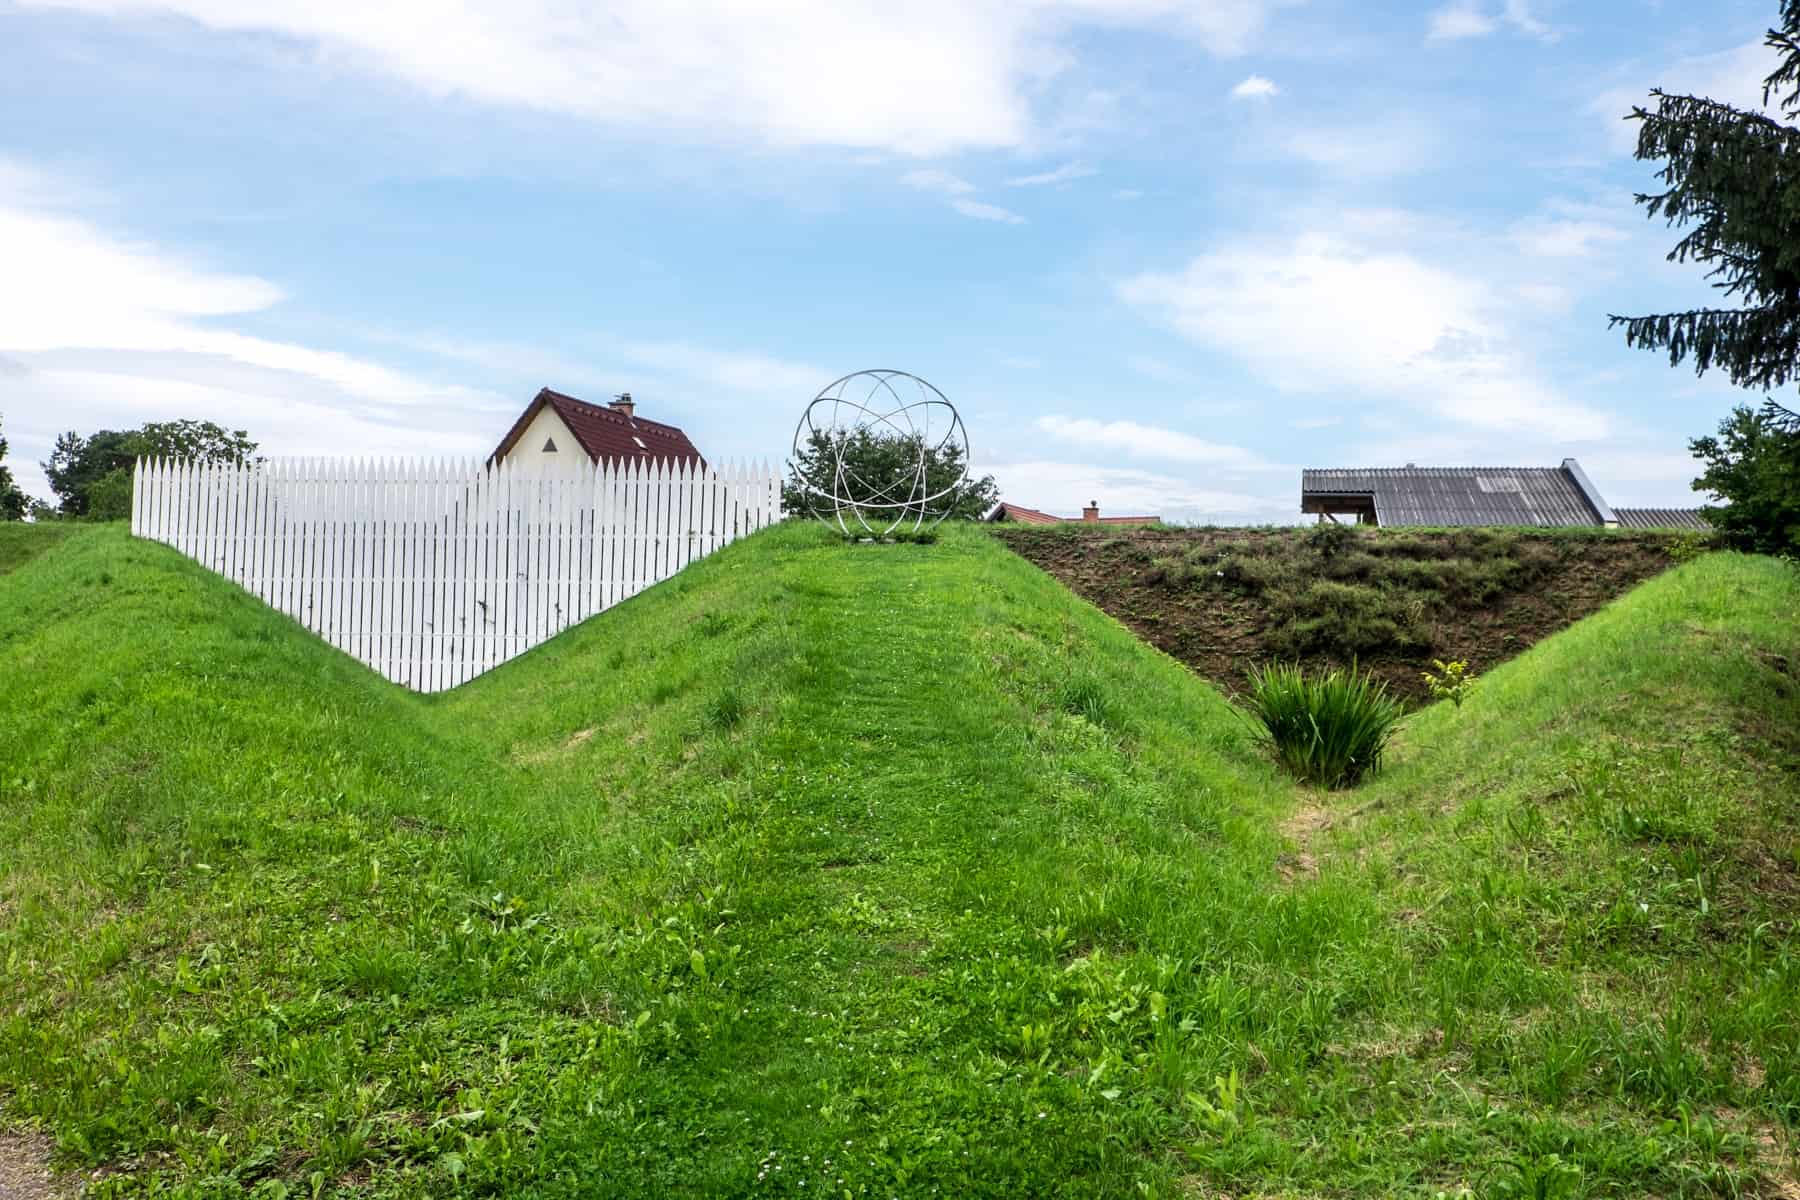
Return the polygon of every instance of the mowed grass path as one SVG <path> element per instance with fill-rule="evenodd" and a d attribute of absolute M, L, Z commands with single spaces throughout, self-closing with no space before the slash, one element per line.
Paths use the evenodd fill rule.
<path fill-rule="evenodd" d="M 1787 1136 L 1800 1118 L 1800 860 L 1796 860 L 1800 576 L 1775 562 L 1717 554 L 1668 574 L 1484 679 L 1473 701 L 1412 717 L 1389 775 L 1350 794 L 1310 794 L 1279 778 L 1219 694 L 975 530 L 951 530 L 938 546 L 844 546 L 803 525 L 746 541 L 461 690 L 425 700 L 384 684 L 220 579 L 115 529 L 86 530 L 0 579 L 0 1123 L 42 1125 L 68 1165 L 107 1168 L 102 1194 L 421 1195 L 1497 1195 L 1776 1194 L 1794 1178 Z"/>

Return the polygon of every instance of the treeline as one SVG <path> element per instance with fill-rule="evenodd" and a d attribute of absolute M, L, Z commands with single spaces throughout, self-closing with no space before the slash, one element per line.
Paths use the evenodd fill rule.
<path fill-rule="evenodd" d="M 70 430 L 58 437 L 49 460 L 41 464 L 54 495 L 54 502 L 25 495 L 6 464 L 7 441 L 0 435 L 0 520 L 56 520 L 61 519 L 122 520 L 130 517 L 131 473 L 133 463 L 140 457 L 176 458 L 212 464 L 241 464 L 253 461 L 258 445 L 244 430 L 229 431 L 210 421 L 180 419 L 166 422 L 150 422 L 131 430 L 101 430 L 86 436 Z"/>

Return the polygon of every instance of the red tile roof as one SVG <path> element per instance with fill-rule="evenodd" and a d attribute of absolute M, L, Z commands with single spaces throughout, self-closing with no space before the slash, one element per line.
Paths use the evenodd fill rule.
<path fill-rule="evenodd" d="M 488 461 L 495 461 L 509 452 L 542 407 L 547 405 L 556 411 L 591 460 L 661 460 L 704 466 L 703 457 L 680 428 L 630 415 L 610 407 L 597 406 L 546 388 L 540 390 L 493 452 Z"/>
<path fill-rule="evenodd" d="M 1161 522 L 1160 516 L 1102 516 L 1090 521 L 1084 517 L 1064 518 L 1009 502 L 1003 502 L 986 518 L 991 521 L 1010 521 L 1025 524 L 1157 524 Z"/>
<path fill-rule="evenodd" d="M 999 510 L 989 519 L 997 521 L 1013 521 L 1026 524 L 1050 524 L 1061 523 L 1065 520 L 1053 515 L 1008 502 L 1000 505 Z"/>

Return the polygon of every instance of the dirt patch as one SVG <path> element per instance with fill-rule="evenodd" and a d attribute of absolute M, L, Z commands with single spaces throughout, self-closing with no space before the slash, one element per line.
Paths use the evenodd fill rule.
<path fill-rule="evenodd" d="M 50 1167 L 50 1141 L 41 1135 L 0 1132 L 0 1200 L 56 1200 L 74 1195 L 75 1189 L 69 1182 Z"/>
<path fill-rule="evenodd" d="M 1284 882 L 1316 878 L 1318 872 L 1317 859 L 1313 852 L 1314 840 L 1333 824 L 1333 815 L 1322 806 L 1309 802 L 1304 803 L 1279 824 L 1278 831 L 1285 840 L 1293 844 L 1294 850 L 1284 852 L 1276 859 L 1276 869 Z"/>
<path fill-rule="evenodd" d="M 1333 824 L 1333 816 L 1326 808 L 1315 804 L 1305 803 L 1280 823 L 1279 830 L 1283 837 L 1295 842 L 1301 849 L 1309 849 L 1315 837 Z"/>
<path fill-rule="evenodd" d="M 1796 1173 L 1796 1163 L 1784 1136 L 1776 1126 L 1767 1122 L 1757 1122 L 1753 1135 L 1759 1154 L 1760 1164 L 1766 1172 L 1765 1179 L 1772 1189 L 1772 1195 L 1783 1200 L 1800 1200 L 1800 1173 Z"/>
<path fill-rule="evenodd" d="M 591 739 L 597 733 L 597 727 L 577 730 L 559 745 L 514 751 L 512 759 L 515 765 L 526 766 L 542 765 L 556 760 L 569 754 Z"/>
<path fill-rule="evenodd" d="M 1430 695 L 1420 676 L 1436 659 L 1467 661 L 1477 676 L 1598 609 L 1630 588 L 1670 567 L 1673 535 L 1652 532 L 1493 530 L 1414 531 L 1331 526 L 1289 529 L 1039 528 L 1000 526 L 994 530 L 1005 544 L 1169 654 L 1229 691 L 1241 690 L 1248 667 L 1277 660 L 1320 666 L 1359 662 L 1412 702 Z"/>

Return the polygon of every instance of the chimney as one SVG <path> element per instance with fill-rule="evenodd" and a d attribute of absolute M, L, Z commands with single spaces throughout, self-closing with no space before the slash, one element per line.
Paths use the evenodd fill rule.
<path fill-rule="evenodd" d="M 1099 521 L 1099 509 L 1097 500 L 1090 500 L 1089 505 L 1083 509 L 1082 521 L 1091 523 Z"/>
<path fill-rule="evenodd" d="M 617 395 L 607 406 L 630 419 L 633 415 L 635 406 L 630 393 L 626 392 Z"/>

